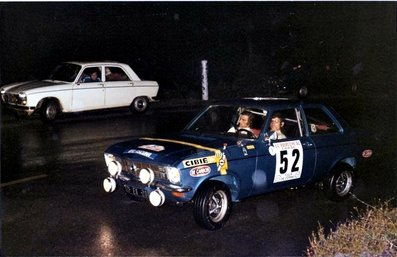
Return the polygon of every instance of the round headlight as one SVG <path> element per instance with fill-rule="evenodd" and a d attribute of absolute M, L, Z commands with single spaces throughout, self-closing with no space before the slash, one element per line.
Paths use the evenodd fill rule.
<path fill-rule="evenodd" d="M 167 177 L 171 183 L 176 184 L 180 183 L 180 173 L 178 169 L 174 167 L 167 167 Z"/>
<path fill-rule="evenodd" d="M 139 175 L 140 181 L 144 184 L 148 184 L 152 182 L 153 182 L 154 178 L 154 174 L 152 170 L 150 169 L 145 169 L 145 168 L 140 170 Z"/>
<path fill-rule="evenodd" d="M 110 161 L 112 162 L 109 162 L 108 168 L 108 172 L 113 176 L 115 176 L 121 172 L 122 168 L 121 169 L 121 164 L 119 162 L 115 161 Z"/>

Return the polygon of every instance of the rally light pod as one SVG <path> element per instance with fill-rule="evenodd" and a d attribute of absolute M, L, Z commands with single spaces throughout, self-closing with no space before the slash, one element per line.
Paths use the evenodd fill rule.
<path fill-rule="evenodd" d="M 121 164 L 117 161 L 111 161 L 110 163 L 109 161 L 108 169 L 108 173 L 109 171 L 110 175 L 114 176 L 118 175 L 121 171 L 122 169 Z"/>
<path fill-rule="evenodd" d="M 157 189 L 153 191 L 149 194 L 149 200 L 152 205 L 156 207 L 158 207 L 164 204 L 165 200 L 165 196 L 164 193 L 159 189 Z"/>
<path fill-rule="evenodd" d="M 104 179 L 103 184 L 104 190 L 109 193 L 114 192 L 116 188 L 116 182 L 113 178 L 109 177 L 109 178 Z"/>
<path fill-rule="evenodd" d="M 154 172 L 150 169 L 145 169 L 145 168 L 140 170 L 139 175 L 140 181 L 144 184 L 149 184 L 153 182 L 154 178 Z"/>

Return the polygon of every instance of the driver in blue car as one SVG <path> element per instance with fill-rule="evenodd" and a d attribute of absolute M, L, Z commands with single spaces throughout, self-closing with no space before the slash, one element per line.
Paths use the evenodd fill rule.
<path fill-rule="evenodd" d="M 240 130 L 244 131 L 245 130 L 251 132 L 252 132 L 251 127 L 253 116 L 250 112 L 246 111 L 243 111 L 240 115 L 239 120 L 237 126 L 237 128 L 233 126 L 228 131 L 228 133 L 235 133 L 239 131 Z"/>

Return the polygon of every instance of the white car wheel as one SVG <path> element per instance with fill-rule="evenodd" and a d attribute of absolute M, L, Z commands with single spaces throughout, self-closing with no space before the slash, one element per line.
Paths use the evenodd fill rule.
<path fill-rule="evenodd" d="M 44 103 L 41 109 L 41 118 L 46 121 L 51 121 L 55 120 L 59 113 L 59 108 L 58 104 L 54 101 L 49 101 L 45 103 Z"/>
<path fill-rule="evenodd" d="M 138 113 L 142 113 L 146 111 L 148 107 L 148 101 L 146 97 L 138 97 L 136 98 L 135 98 L 131 105 L 131 111 L 134 112 Z"/>

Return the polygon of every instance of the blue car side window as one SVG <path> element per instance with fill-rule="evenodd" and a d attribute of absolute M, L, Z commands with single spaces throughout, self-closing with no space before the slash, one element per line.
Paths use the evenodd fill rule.
<path fill-rule="evenodd" d="M 267 135 L 270 140 L 278 140 L 288 138 L 288 139 L 299 138 L 302 133 L 302 125 L 298 109 L 294 108 L 290 108 L 288 109 L 277 110 L 272 113 L 270 120 L 269 126 L 265 135 L 265 140 Z"/>
<path fill-rule="evenodd" d="M 306 117 L 308 123 L 309 129 L 311 135 L 319 135 L 330 134 L 335 133 L 339 131 L 339 129 L 336 124 L 330 116 L 320 108 L 307 108 L 303 111 L 305 111 Z"/>

